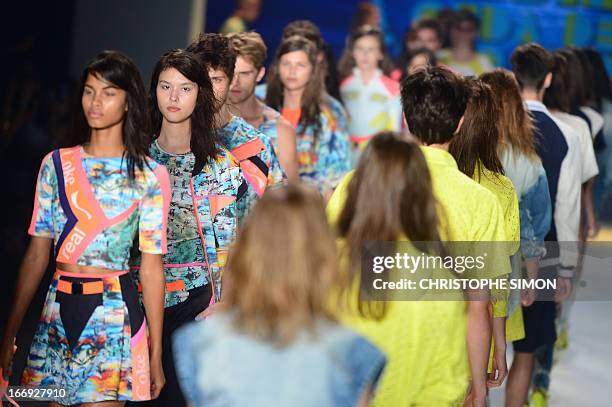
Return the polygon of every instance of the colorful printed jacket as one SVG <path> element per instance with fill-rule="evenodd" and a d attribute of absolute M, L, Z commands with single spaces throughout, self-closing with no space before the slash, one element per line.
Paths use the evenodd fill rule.
<path fill-rule="evenodd" d="M 228 248 L 235 238 L 238 224 L 238 209 L 239 201 L 244 198 L 246 189 L 243 185 L 245 181 L 238 162 L 227 149 L 222 148 L 218 157 L 213 161 L 209 161 L 200 173 L 190 178 L 189 183 L 199 236 L 203 244 L 205 264 L 190 264 L 197 266 L 204 266 L 208 274 L 207 279 L 198 279 L 196 274 L 183 273 L 182 275 L 174 273 L 177 268 L 190 266 L 181 260 L 179 265 L 175 258 L 177 253 L 168 252 L 164 257 L 164 268 L 166 279 L 166 307 L 179 303 L 187 298 L 185 292 L 211 281 L 214 294 L 211 303 L 221 300 L 221 277 L 227 258 Z M 177 290 L 168 290 L 176 281 L 185 286 Z M 131 264 L 138 264 L 134 260 Z"/>
<path fill-rule="evenodd" d="M 335 188 L 343 177 L 351 168 L 351 149 L 348 134 L 346 113 L 341 103 L 329 96 L 327 105 L 322 106 L 320 117 L 321 128 L 316 136 L 314 126 L 305 127 L 300 123 L 296 129 L 297 137 L 296 143 L 299 169 L 299 175 L 301 180 L 314 186 L 325 196 Z"/>
<path fill-rule="evenodd" d="M 219 135 L 223 144 L 239 162 L 243 175 L 247 182 L 241 188 L 245 189 L 243 198 L 238 203 L 238 218 L 240 222 L 246 217 L 256 202 L 263 194 L 267 188 L 281 186 L 285 177 L 269 137 L 259 131 L 243 119 L 234 115 L 230 120 L 223 128 L 219 129 Z"/>

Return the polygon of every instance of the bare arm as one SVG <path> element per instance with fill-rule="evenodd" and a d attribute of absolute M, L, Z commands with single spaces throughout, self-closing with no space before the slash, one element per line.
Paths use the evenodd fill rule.
<path fill-rule="evenodd" d="M 539 270 L 539 263 L 537 259 L 531 260 L 525 260 L 525 265 L 527 272 L 527 276 L 529 280 L 533 280 L 537 278 Z M 535 290 L 532 288 L 524 288 L 521 293 L 521 304 L 526 307 L 531 306 L 535 299 Z"/>
<path fill-rule="evenodd" d="M 142 253 L 140 273 L 140 280 L 142 285 L 143 295 L 143 299 L 149 331 L 150 351 L 151 389 L 151 394 L 152 398 L 156 398 L 161 390 L 165 382 L 163 374 L 161 362 L 163 318 L 164 308 L 164 297 L 165 281 L 162 258 L 161 254 L 154 254 Z"/>
<path fill-rule="evenodd" d="M 598 233 L 599 228 L 597 224 L 594 207 L 593 196 L 593 185 L 596 178 L 591 178 L 583 184 L 583 188 L 581 197 L 583 206 L 585 210 L 587 226 L 587 239 L 595 237 Z"/>
<path fill-rule="evenodd" d="M 491 315 L 489 311 L 489 300 L 483 299 L 485 290 L 476 290 L 467 294 L 472 298 L 468 303 L 468 327 L 467 338 L 468 354 L 472 379 L 474 405 L 480 405 L 484 406 L 487 390 L 486 386 L 487 374 L 487 367 L 492 333 L 491 324 Z"/>
<path fill-rule="evenodd" d="M 16 335 L 22 322 L 24 316 L 39 286 L 48 265 L 50 252 L 53 239 L 42 237 L 33 236 L 31 239 L 19 270 L 14 293 L 11 309 L 2 339 L 0 347 L 0 366 L 5 376 L 10 376 L 11 371 L 10 367 L 13 351 L 13 339 Z"/>
<path fill-rule="evenodd" d="M 372 385 L 370 382 L 362 394 L 358 402 L 356 407 L 368 407 L 372 397 Z"/>
<path fill-rule="evenodd" d="M 493 363 L 493 370 L 487 383 L 488 387 L 499 387 L 503 382 L 507 374 L 506 353 L 506 317 L 493 317 L 493 327 L 492 325 L 494 346 Z"/>
<path fill-rule="evenodd" d="M 296 181 L 298 178 L 298 169 L 296 145 L 296 135 L 295 131 L 289 122 L 280 117 L 277 123 L 278 143 L 278 155 L 281 166 L 285 172 L 289 181 Z"/>

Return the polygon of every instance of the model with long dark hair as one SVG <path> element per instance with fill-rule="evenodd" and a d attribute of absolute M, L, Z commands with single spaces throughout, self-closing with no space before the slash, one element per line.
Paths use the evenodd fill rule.
<path fill-rule="evenodd" d="M 5 374 L 9 374 L 13 339 L 47 267 L 52 243 L 57 264 L 22 379 L 24 386 L 66 389 L 54 400 L 63 405 L 103 402 L 118 407 L 128 400 L 141 401 L 157 397 L 165 382 L 161 361 L 161 345 L 164 285 L 161 254 L 166 252 L 166 233 L 169 192 L 168 174 L 165 168 L 146 157 L 148 141 L 148 124 L 146 95 L 138 69 L 128 57 L 116 51 L 105 51 L 96 56 L 83 71 L 80 88 L 81 98 L 75 135 L 83 143 L 74 147 L 55 150 L 44 158 L 39 174 L 32 220 L 28 232 L 32 238 L 19 272 L 12 309 L 0 346 L 0 365 Z M 137 291 L 128 273 L 129 254 L 136 236 L 141 257 L 139 268 L 146 318 L 138 302 Z"/>
<path fill-rule="evenodd" d="M 237 224 L 237 202 L 242 196 L 238 190 L 244 180 L 238 164 L 221 142 L 215 127 L 215 98 L 211 81 L 208 75 L 194 55 L 182 50 L 174 50 L 165 54 L 156 64 L 150 86 L 150 113 L 153 126 L 154 138 L 149 148 L 150 155 L 156 162 L 165 166 L 170 174 L 172 197 L 169 211 L 168 234 L 168 252 L 163 258 L 166 287 L 163 341 L 163 364 L 167 379 L 167 383 L 159 398 L 150 404 L 181 406 L 186 404 L 175 373 L 171 339 L 175 330 L 199 316 L 212 304 L 220 300 L 221 288 L 221 276 L 229 244 L 234 240 Z"/>

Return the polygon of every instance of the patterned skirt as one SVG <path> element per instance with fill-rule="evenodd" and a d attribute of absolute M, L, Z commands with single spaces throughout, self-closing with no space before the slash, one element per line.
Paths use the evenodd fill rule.
<path fill-rule="evenodd" d="M 36 331 L 22 379 L 22 386 L 41 387 L 53 387 L 65 390 L 66 396 L 55 401 L 65 405 L 116 400 L 129 400 L 138 401 L 150 399 L 150 379 L 146 321 L 139 303 L 136 289 L 127 271 L 100 275 L 72 273 L 57 270 L 50 285 L 40 321 Z"/>

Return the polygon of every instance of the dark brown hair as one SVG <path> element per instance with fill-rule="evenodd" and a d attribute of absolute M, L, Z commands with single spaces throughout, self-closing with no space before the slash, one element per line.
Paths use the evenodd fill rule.
<path fill-rule="evenodd" d="M 187 47 L 186 51 L 193 53 L 198 59 L 203 66 L 207 69 L 222 70 L 227 76 L 230 81 L 232 80 L 235 67 L 236 55 L 229 38 L 221 34 L 213 33 L 201 33 L 199 38 Z"/>
<path fill-rule="evenodd" d="M 583 68 L 578 56 L 570 49 L 565 48 L 557 51 L 556 53 L 564 57 L 566 61 L 567 78 L 569 81 L 565 84 L 570 104 L 570 111 L 574 111 L 579 109 L 579 107 L 584 105 L 586 100 L 585 91 L 583 84 L 583 76 L 584 78 Z"/>
<path fill-rule="evenodd" d="M 496 98 L 500 111 L 499 119 L 496 123 L 499 129 L 499 153 L 502 153 L 508 145 L 512 146 L 516 152 L 520 152 L 533 160 L 539 159 L 535 148 L 534 125 L 524 105 L 520 92 L 519 86 L 512 72 L 499 68 L 491 72 L 485 73 L 480 76 L 481 80 L 490 86 Z"/>
<path fill-rule="evenodd" d="M 136 169 L 143 171 L 147 161 L 148 150 L 151 139 L 150 132 L 150 123 L 147 110 L 148 102 L 143 82 L 137 66 L 128 56 L 118 51 L 108 50 L 101 52 L 88 63 L 87 67 L 83 70 L 79 87 L 79 96 L 82 95 L 89 75 L 105 80 L 120 89 L 126 91 L 126 104 L 128 108 L 123 118 L 122 131 L 122 139 L 125 149 L 123 156 L 126 161 L 129 179 L 134 181 Z M 80 97 L 76 101 L 76 111 L 70 145 L 86 143 L 90 140 L 91 130 L 87 121 Z"/>
<path fill-rule="evenodd" d="M 431 252 L 443 253 L 438 226 L 438 205 L 433 195 L 431 180 L 425 159 L 418 144 L 404 136 L 391 132 L 382 132 L 375 136 L 368 144 L 362 154 L 353 177 L 348 185 L 347 197 L 338 221 L 339 235 L 346 239 L 349 256 L 348 280 L 352 282 L 360 269 L 362 245 L 367 241 L 394 241 L 404 238 L 414 242 L 429 242 L 430 247 L 421 249 Z M 359 287 L 359 312 L 363 315 L 381 319 L 385 313 L 384 304 L 363 302 L 366 287 Z"/>
<path fill-rule="evenodd" d="M 569 74 L 567 58 L 557 51 L 553 55 L 552 79 L 550 87 L 545 90 L 543 102 L 550 110 L 558 110 L 564 112 L 570 112 L 571 108 L 570 88 L 572 85 L 572 79 Z"/>
<path fill-rule="evenodd" d="M 351 75 L 352 71 L 356 64 L 353 54 L 355 43 L 361 38 L 368 36 L 372 36 L 378 40 L 380 52 L 382 56 L 382 60 L 379 63 L 379 67 L 385 75 L 390 75 L 393 69 L 392 63 L 385 45 L 383 32 L 378 28 L 367 25 L 363 25 L 349 35 L 346 46 L 338 64 L 338 70 L 342 79 Z"/>
<path fill-rule="evenodd" d="M 278 110 L 282 110 L 283 104 L 283 91 L 284 87 L 280 79 L 279 66 L 280 60 L 283 55 L 292 52 L 301 51 L 305 52 L 312 67 L 312 73 L 302 96 L 301 105 L 301 114 L 299 124 L 305 128 L 309 126 L 313 126 L 315 139 L 317 137 L 321 127 L 320 118 L 321 107 L 325 93 L 324 91 L 323 78 L 320 72 L 321 66 L 317 60 L 317 55 L 318 51 L 315 44 L 304 37 L 298 36 L 292 36 L 282 41 L 277 51 L 269 72 L 265 102 L 268 105 Z"/>
<path fill-rule="evenodd" d="M 602 57 L 598 50 L 592 47 L 583 48 L 583 51 L 589 60 L 593 70 L 593 80 L 595 96 L 594 94 L 596 109 L 601 112 L 602 108 L 602 103 L 604 99 L 612 100 L 612 89 L 608 72 Z"/>
<path fill-rule="evenodd" d="M 594 89 L 595 87 L 593 79 L 593 69 L 590 62 L 588 57 L 582 49 L 573 47 L 569 49 L 577 56 L 581 66 L 583 75 L 582 74 L 581 86 L 583 90 L 583 94 L 584 98 L 580 106 L 596 107 L 595 98 L 596 98 Z"/>
<path fill-rule="evenodd" d="M 338 285 L 338 269 L 335 239 L 328 224 L 322 199 L 317 191 L 302 184 L 291 184 L 284 187 L 266 192 L 254 207 L 252 214 L 245 221 L 229 256 L 223 279 L 224 294 L 222 306 L 235 313 L 235 326 L 239 330 L 253 336 L 282 346 L 290 343 L 302 329 L 314 330 L 319 319 L 335 320 L 329 309 L 330 290 Z"/>
<path fill-rule="evenodd" d="M 470 88 L 470 96 L 464 116 L 464 121 L 460 129 L 449 145 L 449 151 L 456 161 L 460 171 L 472 178 L 475 171 L 479 182 L 483 166 L 494 173 L 504 174 L 503 167 L 498 156 L 498 151 L 499 129 L 493 124 L 498 122 L 500 113 L 494 94 L 488 85 L 477 79 L 472 79 L 468 81 Z"/>
<path fill-rule="evenodd" d="M 200 64 L 193 54 L 178 49 L 166 52 L 155 66 L 150 85 L 149 94 L 149 107 L 153 133 L 155 136 L 159 136 L 163 120 L 163 116 L 159 109 L 157 97 L 157 90 L 160 73 L 168 69 L 174 68 L 189 80 L 197 84 L 198 90 L 195 107 L 190 119 L 191 136 L 190 141 L 190 148 L 195 157 L 195 163 L 191 174 L 196 175 L 200 173 L 208 161 L 215 158 L 219 152 L 218 143 L 220 142 L 214 125 L 215 105 L 215 98 L 212 85 L 207 71 L 202 69 Z"/>
<path fill-rule="evenodd" d="M 404 79 L 401 84 L 401 100 L 406 122 L 411 133 L 426 145 L 447 143 L 452 139 L 459 122 L 465 111 L 469 94 L 469 90 L 463 78 L 444 67 L 428 67 L 416 71 Z"/>
<path fill-rule="evenodd" d="M 517 47 L 512 53 L 511 58 L 512 70 L 518 82 L 521 89 L 529 88 L 538 91 L 543 87 L 546 76 L 551 70 L 553 66 L 552 54 L 537 43 L 529 43 Z"/>

